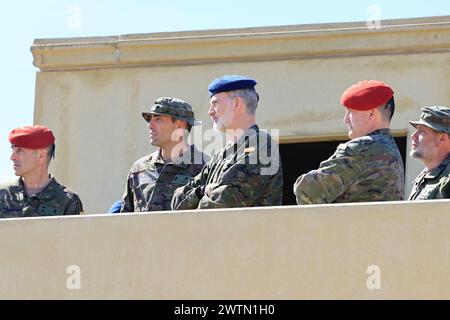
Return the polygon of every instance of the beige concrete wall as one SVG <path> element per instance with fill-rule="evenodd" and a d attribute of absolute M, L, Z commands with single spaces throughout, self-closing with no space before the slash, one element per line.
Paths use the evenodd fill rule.
<path fill-rule="evenodd" d="M 449 200 L 413 203 L 407 202 L 248 209 L 236 209 L 149 214 L 101 215 L 0 220 L 1 257 L 0 270 L 0 298 L 50 299 L 96 299 L 100 298 L 121 299 L 401 299 L 450 299 L 450 232 Z M 380 289 L 368 290 L 367 281 L 373 275 L 380 277 Z M 367 274 L 368 266 L 379 266 L 379 274 Z M 71 284 L 80 284 L 80 289 L 67 290 L 67 280 Z M 68 267 L 75 265 L 80 269 L 67 273 Z"/>
<path fill-rule="evenodd" d="M 193 104 L 197 117 L 204 121 L 203 130 L 212 127 L 207 111 L 209 104 L 207 87 L 212 79 L 224 74 L 244 74 L 256 78 L 261 99 L 257 114 L 259 124 L 265 129 L 280 129 L 282 139 L 296 138 L 305 139 L 322 135 L 341 136 L 348 132 L 342 122 L 344 111 L 339 102 L 342 92 L 350 85 L 362 79 L 379 79 L 393 85 L 398 108 L 391 128 L 409 135 L 412 129 L 406 121 L 418 118 L 421 105 L 450 104 L 450 17 L 430 18 L 384 21 L 380 30 L 368 30 L 364 24 L 353 23 L 228 30 L 151 34 L 79 39 L 58 39 L 36 40 L 32 48 L 35 64 L 41 71 L 37 73 L 35 122 L 49 125 L 55 130 L 58 144 L 56 160 L 52 170 L 58 179 L 79 192 L 88 213 L 105 212 L 111 203 L 122 195 L 127 172 L 134 161 L 152 150 L 149 145 L 146 125 L 139 113 L 149 108 L 152 102 L 160 96 L 175 96 L 188 100 Z M 423 167 L 420 162 L 408 159 L 406 166 L 408 193 L 412 180 Z"/>

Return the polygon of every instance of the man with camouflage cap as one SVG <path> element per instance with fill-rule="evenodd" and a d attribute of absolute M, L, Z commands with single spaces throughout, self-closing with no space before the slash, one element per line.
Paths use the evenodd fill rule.
<path fill-rule="evenodd" d="M 208 89 L 211 95 L 209 114 L 213 121 L 215 130 L 226 133 L 228 143 L 224 148 L 216 153 L 199 174 L 185 186 L 176 190 L 172 202 L 172 208 L 176 210 L 240 207 L 269 206 L 282 205 L 283 178 L 277 145 L 266 132 L 260 131 L 255 122 L 255 113 L 259 97 L 254 88 L 256 84 L 255 80 L 247 77 L 236 75 L 226 75 L 212 81 Z M 264 156 L 270 154 L 270 158 Z"/>
<path fill-rule="evenodd" d="M 419 121 L 410 121 L 411 125 L 415 127 L 416 131 L 411 136 L 412 142 L 410 156 L 418 159 L 424 163 L 426 168 L 422 171 L 414 181 L 413 188 L 408 200 L 443 199 L 450 199 L 450 108 L 440 106 L 422 107 L 422 114 Z"/>
<path fill-rule="evenodd" d="M 155 101 L 150 112 L 143 112 L 142 116 L 147 121 L 150 134 L 150 143 L 159 148 L 155 152 L 136 161 L 133 165 L 128 175 L 122 206 L 119 212 L 141 212 L 171 210 L 170 205 L 174 190 L 188 182 L 191 178 L 199 173 L 208 159 L 207 155 L 198 151 L 194 145 L 190 146 L 185 142 L 193 125 L 200 124 L 194 118 L 194 113 L 190 104 L 180 99 L 168 97 L 162 97 Z"/>
<path fill-rule="evenodd" d="M 350 141 L 346 143 L 339 145 L 335 153 L 327 160 L 321 163 L 319 169 L 311 171 L 300 176 L 294 186 L 294 193 L 298 204 L 310 204 L 402 200 L 404 196 L 404 168 L 402 159 L 397 146 L 389 131 L 389 126 L 395 107 L 393 91 L 388 85 L 380 81 L 370 80 L 357 83 L 346 90 L 341 99 L 341 104 L 347 108 L 344 122 L 348 125 Z"/>
<path fill-rule="evenodd" d="M 19 179 L 8 183 L 0 184 L 0 218 L 34 217 L 39 216 L 72 215 L 78 215 L 83 211 L 82 204 L 78 195 L 68 188 L 58 183 L 55 178 L 48 174 L 48 168 L 55 151 L 55 138 L 51 130 L 44 126 L 35 125 L 13 129 L 9 136 L 9 140 L 11 144 L 12 150 L 11 158 L 15 175 L 20 177 Z"/>

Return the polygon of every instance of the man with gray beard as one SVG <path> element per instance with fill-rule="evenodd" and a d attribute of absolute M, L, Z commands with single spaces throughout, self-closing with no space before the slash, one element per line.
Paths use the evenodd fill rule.
<path fill-rule="evenodd" d="M 450 198 L 450 108 L 440 106 L 422 107 L 422 114 L 419 121 L 409 121 L 417 129 L 411 136 L 412 142 L 410 156 L 423 162 L 426 168 L 420 173 L 413 183 L 413 188 L 408 200 L 445 199 Z"/>
<path fill-rule="evenodd" d="M 254 87 L 258 83 L 253 79 L 238 75 L 226 75 L 212 81 L 208 88 L 211 96 L 209 113 L 215 130 L 226 133 L 227 143 L 223 149 L 214 154 L 212 158 L 205 166 L 200 173 L 185 186 L 176 190 L 172 202 L 172 210 L 241 207 L 277 206 L 282 204 L 282 196 L 283 178 L 277 143 L 273 140 L 269 134 L 259 129 L 256 123 L 255 114 L 259 97 Z"/>

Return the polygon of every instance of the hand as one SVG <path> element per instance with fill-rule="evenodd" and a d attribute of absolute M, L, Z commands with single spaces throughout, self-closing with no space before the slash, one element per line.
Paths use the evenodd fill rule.
<path fill-rule="evenodd" d="M 211 194 L 214 188 L 215 188 L 220 184 L 214 183 L 206 185 L 205 190 L 205 195 L 208 195 L 206 196 L 211 197 Z"/>

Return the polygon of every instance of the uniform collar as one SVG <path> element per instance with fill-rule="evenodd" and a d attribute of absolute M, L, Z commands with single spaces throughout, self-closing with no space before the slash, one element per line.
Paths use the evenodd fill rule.
<path fill-rule="evenodd" d="M 58 184 L 55 178 L 50 175 L 49 174 L 50 181 L 46 187 L 40 192 L 35 195 L 33 195 L 40 199 L 50 199 L 54 197 L 54 195 L 51 191 L 58 187 Z M 24 183 L 22 177 L 20 177 L 17 181 L 17 186 L 20 187 L 21 191 L 24 195 L 25 197 L 25 188 Z"/>
<path fill-rule="evenodd" d="M 245 143 L 246 139 L 252 138 L 257 135 L 258 131 L 259 133 L 259 129 L 258 125 L 255 124 L 253 125 L 244 131 L 243 135 L 234 143 L 231 145 L 240 145 L 244 143 Z"/>
<path fill-rule="evenodd" d="M 171 161 L 166 163 L 162 157 L 160 148 L 151 155 L 150 162 L 153 164 L 160 164 L 162 165 L 171 164 L 179 167 L 186 168 L 193 164 L 195 164 L 194 160 L 199 158 L 199 157 L 194 156 L 200 154 L 200 151 L 193 145 L 188 145 L 188 149 L 190 149 L 190 152 L 186 152 Z"/>
<path fill-rule="evenodd" d="M 450 153 L 445 160 L 440 164 L 436 167 L 427 173 L 425 174 L 425 178 L 428 179 L 433 179 L 439 176 L 442 172 L 450 163 Z"/>
<path fill-rule="evenodd" d="M 159 149 L 155 151 L 155 152 L 151 154 L 150 159 L 150 163 L 152 164 L 156 164 L 156 163 L 164 165 L 165 163 L 161 155 L 161 150 L 159 147 Z"/>
<path fill-rule="evenodd" d="M 390 129 L 388 128 L 384 128 L 382 129 L 378 129 L 368 134 L 370 136 L 378 134 L 391 135 Z"/>

